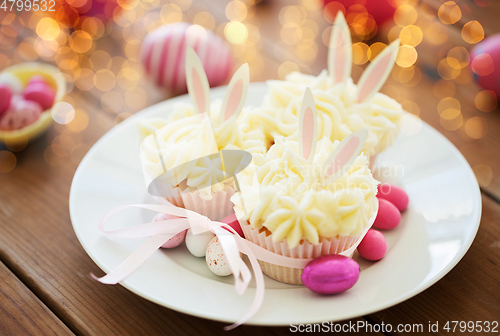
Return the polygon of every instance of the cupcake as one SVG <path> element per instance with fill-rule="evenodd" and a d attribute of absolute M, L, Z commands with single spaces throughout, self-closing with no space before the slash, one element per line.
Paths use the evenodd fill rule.
<path fill-rule="evenodd" d="M 301 128 L 299 141 L 277 137 L 274 144 L 265 155 L 265 163 L 257 168 L 254 176 L 240 179 L 241 193 L 232 197 L 234 208 L 243 230 L 246 239 L 277 254 L 297 258 L 314 258 L 327 254 L 338 254 L 348 249 L 360 240 L 372 223 L 377 211 L 377 202 L 376 197 L 378 181 L 374 179 L 368 167 L 368 158 L 361 152 L 366 131 L 361 130 L 348 136 L 341 142 L 337 140 L 332 142 L 327 136 L 316 142 L 316 117 L 314 110 L 313 95 L 307 90 L 309 98 L 304 99 L 305 105 L 301 110 L 300 122 Z M 285 267 L 260 261 L 263 272 L 272 278 L 290 284 L 301 284 L 302 269 Z"/>
<path fill-rule="evenodd" d="M 323 103 L 333 105 L 336 109 L 329 109 L 340 115 L 341 125 L 348 134 L 360 128 L 367 128 L 369 133 L 364 149 L 365 155 L 372 158 L 392 144 L 398 133 L 398 125 L 403 112 L 401 105 L 391 98 L 378 91 L 386 80 L 393 67 L 399 44 L 399 40 L 395 41 L 379 54 L 371 64 L 366 69 L 357 85 L 353 83 L 350 74 L 352 63 L 350 32 L 342 13 L 339 12 L 333 26 L 328 59 L 329 71 L 324 70 L 317 76 L 306 75 L 298 72 L 293 72 L 286 76 L 284 81 L 274 80 L 268 81 L 268 93 L 264 100 L 262 107 L 265 111 L 276 113 L 276 119 L 275 132 L 286 137 L 290 137 L 290 131 L 280 124 L 282 114 L 288 124 L 292 124 L 298 117 L 297 108 L 305 87 L 310 87 L 317 102 L 317 107 L 320 112 Z M 250 123 L 257 123 L 261 120 L 260 115 L 250 116 Z M 332 140 L 343 140 L 336 133 L 326 134 Z M 319 137 L 326 135 L 318 133 Z M 292 125 L 285 125 L 292 129 Z"/>
<path fill-rule="evenodd" d="M 263 133 L 258 131 L 246 132 L 241 131 L 238 121 L 247 93 L 249 77 L 247 65 L 242 66 L 234 75 L 228 87 L 224 101 L 210 106 L 208 82 L 200 61 L 192 49 L 188 49 L 186 55 L 186 72 L 189 92 L 194 104 L 177 105 L 172 114 L 164 119 L 158 118 L 140 123 L 140 128 L 145 138 L 141 146 L 141 159 L 145 175 L 152 193 L 174 204 L 197 212 L 214 220 L 220 220 L 232 212 L 232 205 L 229 199 L 235 193 L 236 187 L 232 174 L 228 173 L 228 162 L 224 168 L 224 153 L 228 154 L 231 150 L 246 151 L 248 155 L 239 155 L 241 159 L 249 157 L 250 153 L 262 155 L 265 151 Z"/>

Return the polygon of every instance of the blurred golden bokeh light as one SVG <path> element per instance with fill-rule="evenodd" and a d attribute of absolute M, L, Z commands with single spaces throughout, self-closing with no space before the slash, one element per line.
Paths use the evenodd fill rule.
<path fill-rule="evenodd" d="M 493 91 L 489 90 L 483 90 L 478 93 L 475 98 L 475 105 L 480 111 L 485 112 L 490 112 L 496 109 L 497 107 L 498 101 L 496 95 Z"/>
<path fill-rule="evenodd" d="M 460 8 L 455 2 L 456 1 L 448 1 L 443 4 L 440 7 L 438 11 L 438 16 L 441 22 L 445 24 L 453 24 L 457 22 L 462 16 L 462 14 Z"/>
<path fill-rule="evenodd" d="M 483 40 L 484 36 L 484 30 L 482 26 L 478 21 L 474 20 L 467 22 L 463 27 L 461 33 L 461 35 L 464 41 L 470 44 L 475 44 Z"/>
<path fill-rule="evenodd" d="M 17 160 L 14 154 L 9 151 L 4 150 L 0 150 L 0 173 L 8 173 L 12 171 L 16 166 L 17 162 Z"/>
<path fill-rule="evenodd" d="M 467 121 L 465 125 L 465 131 L 468 136 L 474 139 L 480 139 L 486 136 L 488 131 L 488 125 L 486 119 L 482 117 L 477 116 L 469 119 Z"/>

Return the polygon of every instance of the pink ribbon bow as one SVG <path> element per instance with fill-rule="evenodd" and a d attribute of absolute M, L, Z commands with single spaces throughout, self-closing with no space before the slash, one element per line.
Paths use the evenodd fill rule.
<path fill-rule="evenodd" d="M 236 292 L 240 295 L 244 294 L 252 277 L 251 273 L 245 262 L 241 259 L 240 252 L 247 255 L 254 273 L 256 281 L 256 292 L 253 302 L 246 314 L 238 321 L 231 325 L 224 328 L 226 330 L 231 330 L 248 321 L 259 309 L 263 301 L 265 288 L 263 274 L 258 261 L 259 260 L 282 266 L 294 268 L 303 268 L 313 259 L 302 259 L 283 256 L 269 251 L 239 236 L 229 225 L 216 221 L 212 221 L 208 218 L 193 211 L 177 207 L 171 204 L 163 205 L 138 204 L 118 207 L 104 216 L 99 224 L 99 229 L 110 236 L 130 239 L 150 237 L 146 242 L 115 269 L 108 274 L 100 278 L 91 273 L 92 278 L 104 284 L 116 284 L 124 279 L 134 271 L 150 256 L 172 237 L 190 227 L 194 235 L 207 231 L 213 232 L 218 238 L 230 268 L 233 274 Z M 115 213 L 131 207 L 142 208 L 180 217 L 161 221 L 147 223 L 140 225 L 122 229 L 107 231 L 104 227 L 108 219 Z M 356 244 L 340 254 L 350 256 L 358 244 Z"/>

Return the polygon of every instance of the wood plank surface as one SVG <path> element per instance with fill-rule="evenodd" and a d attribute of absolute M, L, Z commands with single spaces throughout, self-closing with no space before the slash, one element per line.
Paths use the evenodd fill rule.
<path fill-rule="evenodd" d="M 51 311 L 2 263 L 0 264 L 0 334 L 17 336 L 26 335 L 74 335 L 58 317 Z"/>

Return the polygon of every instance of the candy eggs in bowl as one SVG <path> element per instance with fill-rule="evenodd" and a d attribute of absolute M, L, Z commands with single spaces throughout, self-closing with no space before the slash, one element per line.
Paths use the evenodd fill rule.
<path fill-rule="evenodd" d="M 33 62 L 31 63 L 21 63 L 5 69 L 0 74 L 0 99 L 3 103 L 0 107 L 0 142 L 8 143 L 13 145 L 25 143 L 36 138 L 48 130 L 52 123 L 51 108 L 64 97 L 66 89 L 66 83 L 62 74 L 56 67 L 46 64 Z"/>

